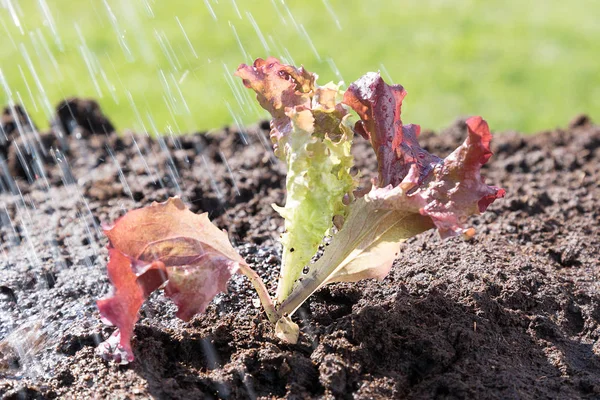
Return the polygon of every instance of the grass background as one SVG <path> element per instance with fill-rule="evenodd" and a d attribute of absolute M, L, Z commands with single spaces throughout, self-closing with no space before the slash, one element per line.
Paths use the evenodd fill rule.
<path fill-rule="evenodd" d="M 384 79 L 403 84 L 409 93 L 403 109 L 405 122 L 420 123 L 424 129 L 440 129 L 460 116 L 478 114 L 486 118 L 494 130 L 517 130 L 529 132 L 563 126 L 578 112 L 600 118 L 600 23 L 600 2 L 593 0 L 564 1 L 560 0 L 414 0 L 398 1 L 330 0 L 206 0 L 202 1 L 174 0 L 3 0 L 0 4 L 0 104 L 11 100 L 25 105 L 39 127 L 45 128 L 58 101 L 71 95 L 95 97 L 119 129 L 129 128 L 152 132 L 208 130 L 232 123 L 247 124 L 262 116 L 248 91 L 230 76 L 239 63 L 272 54 L 320 74 L 320 83 L 343 79 L 348 84 L 369 70 L 381 70 Z"/>

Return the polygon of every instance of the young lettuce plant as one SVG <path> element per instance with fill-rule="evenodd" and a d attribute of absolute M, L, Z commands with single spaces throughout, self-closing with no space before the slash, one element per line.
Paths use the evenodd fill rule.
<path fill-rule="evenodd" d="M 489 147 L 491 136 L 487 123 L 480 117 L 469 118 L 466 122 L 468 136 L 462 145 L 443 160 L 418 146 L 419 125 L 402 125 L 401 106 L 406 93 L 401 85 L 387 85 L 377 73 L 368 73 L 351 85 L 342 98 L 336 85 L 316 86 L 316 75 L 269 58 L 256 60 L 252 67 L 241 65 L 237 72 L 247 86 L 255 91 L 260 104 L 273 115 L 271 136 L 276 154 L 288 164 L 286 206 L 274 208 L 284 217 L 286 231 L 282 239 L 284 250 L 276 302 L 272 301 L 262 281 L 231 246 L 226 234 L 211 223 L 206 214 L 192 214 L 178 197 L 130 212 L 104 231 L 109 239 L 108 275 L 115 288 L 113 296 L 98 301 L 101 316 L 119 328 L 99 349 L 103 355 L 125 364 L 134 359 L 130 342 L 139 309 L 149 294 L 160 287 L 178 306 L 177 316 L 185 320 L 202 311 L 217 293 L 226 289 L 226 281 L 237 271 L 246 275 L 254 286 L 277 336 L 294 344 L 299 334 L 298 326 L 289 318 L 310 295 L 325 284 L 342 281 L 351 282 L 367 278 L 383 279 L 389 272 L 401 242 L 431 228 L 436 228 L 443 238 L 458 235 L 472 236 L 475 229 L 465 227 L 468 217 L 482 212 L 496 199 L 504 196 L 504 190 L 484 183 L 479 171 L 492 155 Z M 352 163 L 350 148 L 352 137 L 347 108 L 353 109 L 361 118 L 352 129 L 369 141 L 377 154 L 378 175 L 367 194 L 353 195 L 356 183 L 350 174 Z M 326 234 L 333 237 L 315 264 L 309 262 Z M 301 274 L 304 266 L 310 267 L 307 274 Z"/>
<path fill-rule="evenodd" d="M 317 75 L 300 68 L 282 64 L 276 59 L 271 57 L 266 60 L 258 59 L 251 66 L 241 65 L 235 74 L 242 79 L 245 86 L 254 90 L 262 107 L 272 115 L 270 135 L 276 156 L 285 162 L 287 167 L 286 184 L 286 201 L 283 207 L 272 205 L 285 220 L 285 230 L 280 241 L 283 247 L 281 268 L 277 290 L 277 302 L 281 303 L 290 293 L 294 284 L 301 275 L 304 268 L 315 254 L 324 237 L 331 232 L 334 220 L 340 225 L 348 210 L 343 201 L 345 196 L 350 196 L 357 183 L 349 173 L 354 161 L 350 153 L 353 134 L 351 126 L 348 122 L 349 112 L 342 106 L 339 87 L 331 83 L 323 87 L 316 85 Z"/>

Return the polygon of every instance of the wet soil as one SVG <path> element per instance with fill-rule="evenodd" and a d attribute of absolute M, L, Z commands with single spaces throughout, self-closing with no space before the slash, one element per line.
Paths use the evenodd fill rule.
<path fill-rule="evenodd" d="M 484 171 L 489 182 L 504 187 L 508 195 L 471 221 L 478 233 L 470 242 L 457 238 L 441 241 L 435 232 L 427 232 L 404 243 L 390 275 L 384 280 L 332 285 L 319 290 L 296 315 L 303 332 L 297 345 L 278 342 L 255 301 L 255 292 L 241 275 L 231 279 L 228 294 L 219 295 L 206 312 L 187 323 L 175 319 L 175 307 L 158 292 L 142 308 L 133 343 L 136 361 L 121 367 L 97 357 L 94 347 L 114 330 L 101 322 L 94 301 L 110 292 L 105 270 L 108 251 L 99 226 L 132 209 L 179 194 L 195 212 L 207 211 L 218 226 L 227 229 L 235 246 L 273 290 L 280 257 L 277 239 L 282 231 L 282 221 L 269 205 L 284 202 L 284 169 L 271 153 L 264 123 L 241 132 L 234 129 L 155 140 L 126 132 L 116 136 L 109 121 L 86 125 L 70 113 L 72 121 L 55 123 L 55 133 L 28 145 L 22 134 L 11 143 L 0 143 L 3 173 L 0 200 L 0 395 L 2 399 L 85 398 L 236 399 L 260 398 L 419 399 L 557 399 L 600 399 L 600 129 L 584 118 L 575 119 L 569 127 L 527 136 L 512 133 L 496 134 L 493 144 L 494 156 Z M 424 132 L 420 141 L 431 151 L 445 155 L 464 139 L 464 124 L 459 122 L 440 135 Z M 375 168 L 375 157 L 365 141 L 357 137 L 354 149 L 365 183 Z M 21 160 L 30 164 L 29 172 L 10 157 L 21 139 Z"/>

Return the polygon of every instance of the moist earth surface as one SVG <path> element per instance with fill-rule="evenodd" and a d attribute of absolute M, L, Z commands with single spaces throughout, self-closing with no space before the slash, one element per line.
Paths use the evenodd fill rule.
<path fill-rule="evenodd" d="M 154 138 L 129 132 L 107 133 L 113 128 L 94 102 L 82 104 L 73 99 L 68 113 L 60 108 L 52 133 L 37 136 L 17 109 L 3 114 L 2 124 L 8 139 L 1 143 L 0 246 L 0 396 L 4 399 L 86 398 L 235 399 L 271 398 L 408 399 L 554 399 L 600 399 L 600 128 L 581 116 L 566 127 L 529 136 L 509 132 L 496 134 L 491 145 L 495 154 L 483 170 L 488 183 L 506 188 L 507 196 L 495 202 L 486 213 L 469 220 L 478 232 L 474 238 L 441 240 L 433 230 L 406 241 L 386 279 L 329 285 L 315 293 L 295 315 L 302 332 L 297 345 L 280 343 L 257 304 L 257 296 L 244 276 L 234 275 L 227 294 L 218 295 L 205 312 L 186 323 L 175 318 L 176 307 L 160 293 L 154 293 L 142 307 L 133 342 L 135 362 L 123 366 L 106 361 L 97 355 L 94 348 L 115 330 L 101 322 L 95 301 L 111 292 L 105 270 L 108 255 L 101 227 L 128 211 L 178 194 L 194 212 L 207 212 L 217 226 L 227 230 L 234 245 L 274 292 L 280 258 L 279 236 L 283 232 L 282 221 L 270 204 L 284 204 L 285 168 L 272 154 L 265 122 L 242 130 L 227 128 L 212 133 Z M 465 123 L 460 121 L 442 133 L 423 132 L 419 141 L 428 150 L 444 157 L 463 141 L 466 134 Z M 353 150 L 363 186 L 376 170 L 375 155 L 367 142 L 357 136 Z"/>

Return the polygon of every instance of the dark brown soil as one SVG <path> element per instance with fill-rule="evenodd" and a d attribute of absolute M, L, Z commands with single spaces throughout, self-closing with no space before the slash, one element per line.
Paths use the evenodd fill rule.
<path fill-rule="evenodd" d="M 218 226 L 226 229 L 242 255 L 273 287 L 280 259 L 277 241 L 283 222 L 269 205 L 284 202 L 284 168 L 273 158 L 262 124 L 243 132 L 227 129 L 212 135 L 193 135 L 157 140 L 127 134 L 69 134 L 73 124 L 60 123 L 64 136 L 44 141 L 62 149 L 45 156 L 43 169 L 11 167 L 16 183 L 4 173 L 0 201 L 0 397 L 7 399 L 70 398 L 137 398 L 186 399 L 308 398 L 375 399 L 402 398 L 555 399 L 600 399 L 600 130 L 581 117 L 569 127 L 528 137 L 510 133 L 496 135 L 493 144 L 495 155 L 484 172 L 489 182 L 506 188 L 507 197 L 494 203 L 484 215 L 472 219 L 478 233 L 471 242 L 457 238 L 443 241 L 431 231 L 406 242 L 390 275 L 384 280 L 332 285 L 317 292 L 297 315 L 303 331 L 298 345 L 281 344 L 253 300 L 256 296 L 243 276 L 232 278 L 229 294 L 219 296 L 204 314 L 187 323 L 174 319 L 175 307 L 159 293 L 143 305 L 133 344 L 137 361 L 127 366 L 114 365 L 95 355 L 95 346 L 114 330 L 101 323 L 94 301 L 108 293 L 106 240 L 98 227 L 131 209 L 178 194 L 197 212 L 208 211 Z M 425 132 L 420 140 L 430 150 L 445 155 L 464 138 L 463 124 L 459 123 L 440 136 Z M 359 137 L 354 150 L 366 180 L 375 166 L 374 154 Z M 1 144 L 8 159 L 14 145 Z M 107 119 L 100 129 L 113 128 Z"/>

